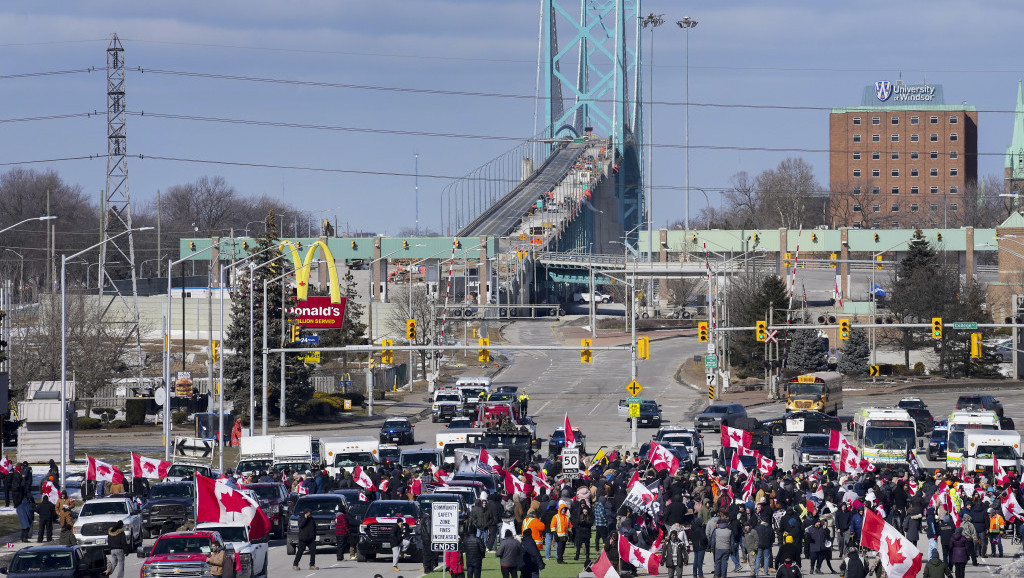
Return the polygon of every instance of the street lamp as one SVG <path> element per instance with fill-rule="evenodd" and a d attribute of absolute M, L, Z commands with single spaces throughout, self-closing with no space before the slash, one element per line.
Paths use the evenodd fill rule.
<path fill-rule="evenodd" d="M 61 261 L 61 379 L 60 402 L 61 423 L 60 440 L 60 453 L 61 467 L 60 476 L 61 488 L 65 487 L 66 476 L 67 444 L 67 418 L 66 341 L 66 265 L 69 259 L 73 259 L 106 243 L 131 232 L 140 232 L 154 229 L 154 227 L 140 227 L 123 231 L 87 248 L 69 256 L 62 254 Z M 36 220 L 45 220 L 46 218 L 33 219 Z"/>
<path fill-rule="evenodd" d="M 654 101 L 653 86 L 653 62 L 654 30 L 664 24 L 664 14 L 651 13 L 641 19 L 642 28 L 650 28 L 649 69 L 649 80 L 648 78 L 650 105 L 648 109 L 648 133 L 645 137 L 649 142 L 653 142 L 653 105 Z M 647 186 L 647 206 L 648 252 L 648 263 L 653 263 L 653 151 L 653 147 L 649 147 L 647 153 L 648 157 Z M 653 297 L 653 276 L 648 281 L 648 295 Z"/>
<path fill-rule="evenodd" d="M 685 199 L 686 205 L 684 226 L 685 230 L 689 230 L 690 211 L 689 206 L 689 193 L 690 189 L 689 182 L 690 173 L 689 168 L 689 125 L 688 118 L 689 96 L 689 50 L 688 46 L 689 30 L 697 26 L 699 22 L 687 16 L 681 20 L 677 21 L 677 25 L 686 31 L 685 35 L 686 39 L 685 43 L 686 47 L 685 52 L 685 96 L 684 111 L 685 139 L 684 143 L 685 159 L 685 186 L 686 192 Z"/>

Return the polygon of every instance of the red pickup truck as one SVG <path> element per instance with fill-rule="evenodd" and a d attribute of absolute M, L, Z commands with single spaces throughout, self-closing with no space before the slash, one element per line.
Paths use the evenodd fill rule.
<path fill-rule="evenodd" d="M 169 533 L 160 536 L 152 547 L 138 549 L 138 556 L 146 558 L 140 570 L 140 578 L 208 578 L 212 575 L 206 558 L 211 552 L 214 541 L 223 549 L 224 543 L 219 533 L 211 531 Z M 233 563 L 233 558 L 225 560 L 225 564 Z M 243 574 L 251 576 L 251 567 L 247 573 L 243 570 Z"/>

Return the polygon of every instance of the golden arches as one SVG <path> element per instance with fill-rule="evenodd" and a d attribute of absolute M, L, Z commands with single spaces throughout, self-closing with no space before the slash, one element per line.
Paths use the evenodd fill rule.
<path fill-rule="evenodd" d="M 305 256 L 304 260 L 300 261 L 298 249 L 291 241 L 281 241 L 280 247 L 282 251 L 287 250 L 291 253 L 292 259 L 295 266 L 297 290 L 297 300 L 302 301 L 307 299 L 308 282 L 312 261 L 317 249 L 321 250 L 322 255 L 328 266 L 330 295 L 332 304 L 337 304 L 341 302 L 339 281 L 335 261 L 326 243 L 320 240 L 311 244 Z"/>

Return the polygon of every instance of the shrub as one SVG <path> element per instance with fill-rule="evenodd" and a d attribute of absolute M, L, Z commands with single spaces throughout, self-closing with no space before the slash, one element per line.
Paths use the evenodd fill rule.
<path fill-rule="evenodd" d="M 126 399 L 125 417 L 125 421 L 132 425 L 142 425 L 145 423 L 146 411 L 148 400 L 139 398 Z"/>
<path fill-rule="evenodd" d="M 925 375 L 925 366 L 923 362 L 918 361 L 914 364 L 913 371 L 914 375 Z"/>
<path fill-rule="evenodd" d="M 179 410 L 172 413 L 171 418 L 173 424 L 181 426 L 187 423 L 188 413 L 186 410 Z"/>
<path fill-rule="evenodd" d="M 109 423 L 109 427 L 115 429 L 122 429 L 131 427 L 131 425 L 128 421 L 124 420 L 115 420 Z"/>
<path fill-rule="evenodd" d="M 77 419 L 77 429 L 85 430 L 96 429 L 100 429 L 100 420 L 95 418 L 86 417 L 82 417 Z"/>

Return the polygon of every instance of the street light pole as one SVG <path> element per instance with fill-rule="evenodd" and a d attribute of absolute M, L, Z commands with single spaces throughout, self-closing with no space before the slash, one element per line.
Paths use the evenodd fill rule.
<path fill-rule="evenodd" d="M 648 142 L 653 142 L 653 62 L 654 30 L 664 24 L 664 15 L 651 13 L 641 19 L 641 26 L 650 30 L 649 67 L 649 80 L 648 78 L 650 104 L 648 108 L 648 133 L 645 138 Z M 645 180 L 647 184 L 647 218 L 648 240 L 648 263 L 653 263 L 653 151 L 653 147 L 649 146 L 646 153 L 648 157 L 648 170 Z M 648 277 L 648 310 L 653 298 L 653 277 Z"/>
<path fill-rule="evenodd" d="M 685 92 L 684 115 L 685 137 L 684 135 L 685 167 L 685 201 L 686 205 L 684 226 L 685 230 L 689 230 L 690 217 L 689 196 L 690 192 L 689 147 L 689 124 L 688 119 L 689 97 L 689 51 L 688 44 L 689 30 L 696 27 L 699 22 L 687 16 L 681 20 L 677 21 L 677 25 L 681 28 L 685 29 Z"/>
<path fill-rule="evenodd" d="M 61 259 L 61 379 L 60 402 L 61 421 L 60 442 L 60 458 L 61 462 L 60 475 L 61 488 L 66 487 L 67 437 L 67 419 L 68 415 L 67 398 L 67 383 L 66 376 L 67 372 L 66 305 L 66 264 L 69 259 L 73 259 L 89 251 L 130 232 L 139 232 L 153 229 L 153 227 L 140 227 L 123 231 L 111 237 L 69 256 L 62 254 Z M 46 220 L 46 218 L 30 219 L 31 220 Z"/>

